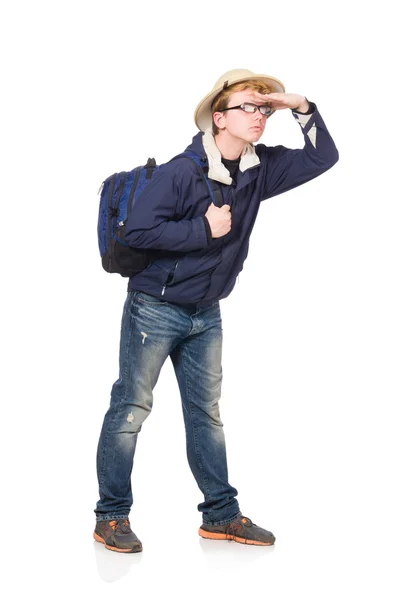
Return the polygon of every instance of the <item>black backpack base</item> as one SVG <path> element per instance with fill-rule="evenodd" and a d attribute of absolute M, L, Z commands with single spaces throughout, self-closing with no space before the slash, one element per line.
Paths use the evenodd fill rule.
<path fill-rule="evenodd" d="M 164 252 L 159 250 L 135 248 L 123 244 L 114 237 L 110 242 L 110 246 L 102 257 L 102 265 L 105 271 L 109 273 L 117 273 L 124 277 L 131 277 L 142 271 L 152 262 L 164 255 Z"/>

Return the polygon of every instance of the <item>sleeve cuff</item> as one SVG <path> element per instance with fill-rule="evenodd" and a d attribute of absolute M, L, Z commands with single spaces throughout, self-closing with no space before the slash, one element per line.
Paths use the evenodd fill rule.
<path fill-rule="evenodd" d="M 308 111 L 304 112 L 305 113 L 295 110 L 297 109 L 290 109 L 294 112 L 298 114 L 307 115 L 314 113 L 315 109 L 315 104 L 311 102 L 305 97 L 305 98 L 309 104 L 309 108 Z"/>

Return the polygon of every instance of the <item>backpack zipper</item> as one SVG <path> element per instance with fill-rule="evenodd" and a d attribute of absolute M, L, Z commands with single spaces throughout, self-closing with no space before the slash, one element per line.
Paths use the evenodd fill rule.
<path fill-rule="evenodd" d="M 124 186 L 125 176 L 126 176 L 126 172 L 122 172 L 120 180 L 120 182 L 117 199 L 116 198 L 115 207 L 114 207 L 117 211 L 120 201 L 120 200 Z"/>
<path fill-rule="evenodd" d="M 140 176 L 141 171 L 141 167 L 140 166 L 137 170 L 135 180 L 130 192 L 128 203 L 128 207 L 127 218 L 130 213 L 132 205 L 133 198 Z"/>
<path fill-rule="evenodd" d="M 111 244 L 111 219 L 110 214 L 112 206 L 111 205 L 112 198 L 115 181 L 117 175 L 116 173 L 112 176 L 109 188 L 108 203 L 108 217 L 107 238 L 107 247 L 108 251 L 109 251 Z M 110 267 L 111 260 L 109 256 L 109 265 Z"/>
<path fill-rule="evenodd" d="M 121 175 L 118 193 L 115 204 L 114 209 L 115 217 L 115 221 L 119 226 L 124 225 L 124 221 L 117 222 L 117 219 L 119 215 L 118 213 L 118 209 L 120 202 L 121 196 L 124 188 L 124 184 L 126 173 L 127 172 L 122 172 Z M 116 232 L 116 227 L 114 227 L 114 235 Z"/>

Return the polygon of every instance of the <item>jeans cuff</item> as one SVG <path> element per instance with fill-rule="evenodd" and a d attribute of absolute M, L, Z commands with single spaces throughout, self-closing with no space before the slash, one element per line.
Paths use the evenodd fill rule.
<path fill-rule="evenodd" d="M 242 513 L 239 511 L 235 516 L 229 519 L 220 521 L 210 522 L 212 521 L 206 521 L 203 517 L 203 524 L 214 526 L 222 525 L 227 524 L 233 521 L 238 517 L 242 516 Z"/>
<path fill-rule="evenodd" d="M 97 522 L 114 520 L 118 520 L 130 518 L 128 514 L 125 515 L 109 515 L 97 516 L 96 519 Z"/>

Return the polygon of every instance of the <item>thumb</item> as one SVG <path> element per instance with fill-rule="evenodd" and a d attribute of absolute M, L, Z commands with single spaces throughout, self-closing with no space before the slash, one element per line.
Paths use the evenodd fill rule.
<path fill-rule="evenodd" d="M 230 210 L 230 205 L 226 204 L 224 204 L 223 206 L 222 204 L 221 210 L 223 210 L 225 212 L 229 212 Z"/>

